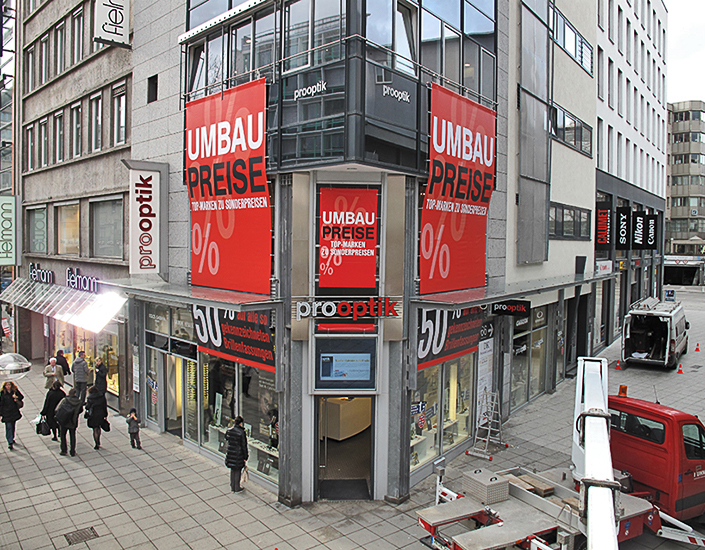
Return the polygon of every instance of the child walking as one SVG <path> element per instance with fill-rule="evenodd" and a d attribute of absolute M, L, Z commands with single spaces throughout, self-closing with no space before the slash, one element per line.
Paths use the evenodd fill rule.
<path fill-rule="evenodd" d="M 141 444 L 139 433 L 140 429 L 140 421 L 136 415 L 136 408 L 131 408 L 129 414 L 126 419 L 126 423 L 128 424 L 128 432 L 130 436 L 130 440 L 132 448 L 142 449 Z"/>

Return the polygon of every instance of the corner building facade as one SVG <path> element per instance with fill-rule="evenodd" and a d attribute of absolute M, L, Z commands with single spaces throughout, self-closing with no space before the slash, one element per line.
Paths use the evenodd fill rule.
<path fill-rule="evenodd" d="M 594 10 L 567 6 L 562 20 L 549 2 L 467 0 L 406 2 L 399 0 L 192 2 L 184 14 L 183 2 L 134 0 L 133 11 L 132 175 L 160 170 L 159 191 L 169 199 L 160 216 L 169 221 L 159 237 L 168 244 L 159 258 L 163 277 L 136 275 L 112 282 L 130 297 L 131 334 L 136 400 L 150 427 L 180 436 L 186 445 L 219 461 L 224 453 L 224 432 L 237 415 L 243 415 L 250 442 L 250 471 L 289 505 L 321 499 L 368 498 L 404 502 L 411 486 L 428 477 L 437 458 L 452 459 L 471 447 L 486 391 L 498 391 L 502 417 L 559 383 L 574 358 L 588 351 L 592 274 L 591 212 L 594 195 L 592 132 L 595 120 L 592 64 L 560 42 L 554 22 L 573 18 L 578 28 L 595 18 Z M 564 119 L 567 111 L 574 123 L 548 128 L 546 121 Z M 582 32 L 587 49 L 596 32 L 591 28 Z M 565 87 L 553 92 L 554 70 Z M 532 56 L 535 40 L 540 42 L 540 55 Z"/>

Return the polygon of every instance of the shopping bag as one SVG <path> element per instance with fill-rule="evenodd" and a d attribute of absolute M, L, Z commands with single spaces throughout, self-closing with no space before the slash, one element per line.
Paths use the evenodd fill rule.
<path fill-rule="evenodd" d="M 102 423 L 101 425 L 101 429 L 106 432 L 109 432 L 111 428 L 110 424 L 106 418 Z"/>
<path fill-rule="evenodd" d="M 248 470 L 246 464 L 243 468 L 241 475 L 240 484 L 242 485 L 248 482 L 249 480 L 249 475 Z"/>

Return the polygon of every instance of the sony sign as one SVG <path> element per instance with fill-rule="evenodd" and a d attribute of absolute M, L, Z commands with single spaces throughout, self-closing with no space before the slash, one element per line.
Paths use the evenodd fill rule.
<path fill-rule="evenodd" d="M 16 211 L 16 196 L 4 196 L 0 198 L 0 266 L 12 266 L 17 265 L 18 254 L 17 253 L 17 243 L 18 237 Z"/>
<path fill-rule="evenodd" d="M 129 259 L 130 266 L 129 270 L 130 274 L 160 273 L 160 225 L 161 221 L 160 202 L 160 171 L 129 170 L 129 185 L 130 189 L 129 200 L 130 204 L 129 213 L 129 244 L 130 248 Z"/>
<path fill-rule="evenodd" d="M 129 48 L 129 32 L 130 0 L 95 0 L 94 33 L 94 39 L 95 41 Z"/>

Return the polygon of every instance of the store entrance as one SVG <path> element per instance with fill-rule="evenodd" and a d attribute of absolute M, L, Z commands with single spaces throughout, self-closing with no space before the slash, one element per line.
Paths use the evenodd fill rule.
<path fill-rule="evenodd" d="M 317 401 L 319 442 L 318 449 L 317 499 L 322 500 L 367 500 L 371 498 L 372 490 L 372 443 L 373 439 L 372 412 L 373 401 L 371 397 L 319 397 Z"/>
<path fill-rule="evenodd" d="M 182 394 L 183 360 L 182 358 L 166 354 L 166 360 L 165 381 L 166 391 L 164 394 L 166 413 L 165 418 L 165 431 L 182 438 Z"/>

